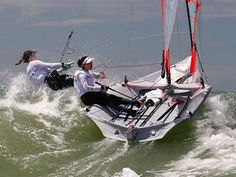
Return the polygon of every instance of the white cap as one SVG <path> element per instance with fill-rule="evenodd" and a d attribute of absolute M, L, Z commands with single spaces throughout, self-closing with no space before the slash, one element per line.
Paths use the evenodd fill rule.
<path fill-rule="evenodd" d="M 83 61 L 82 66 L 85 64 L 91 63 L 95 58 L 89 57 L 88 57 Z"/>

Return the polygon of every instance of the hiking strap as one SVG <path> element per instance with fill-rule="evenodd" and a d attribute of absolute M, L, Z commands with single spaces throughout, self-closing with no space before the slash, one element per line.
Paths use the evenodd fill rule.
<path fill-rule="evenodd" d="M 124 120 L 124 121 L 128 121 L 127 120 L 130 115 L 130 113 L 128 112 L 125 117 Z M 134 105 L 131 105 L 131 109 L 130 107 L 129 111 L 132 111 Z"/>
<path fill-rule="evenodd" d="M 147 117 L 141 124 L 140 126 L 144 126 L 147 122 L 159 108 L 163 103 L 161 100 L 154 108 L 152 111 Z"/>
<path fill-rule="evenodd" d="M 190 100 L 190 96 L 189 95 L 184 105 L 182 110 L 180 112 L 175 119 L 175 120 L 180 118 L 181 117 L 183 113 L 186 109 L 188 105 Z"/>
<path fill-rule="evenodd" d="M 145 111 L 141 114 L 135 123 L 135 125 L 140 121 L 138 120 L 142 120 L 141 119 L 150 107 L 149 105 L 148 107 L 146 107 Z"/>
<path fill-rule="evenodd" d="M 164 123 L 169 116 L 173 111 L 178 103 L 176 103 L 174 104 L 163 113 L 157 120 L 158 121 L 159 121 L 165 117 L 166 115 L 166 117 L 162 122 Z"/>
<path fill-rule="evenodd" d="M 131 108 L 129 110 L 131 113 L 133 106 L 132 102 L 133 104 L 134 101 L 138 101 L 136 100 L 140 97 L 138 96 L 137 96 L 133 98 L 130 104 L 124 106 L 124 108 L 120 111 L 118 112 L 116 116 L 111 119 L 111 121 L 115 122 L 114 121 L 118 118 L 119 118 L 120 114 L 122 114 L 126 108 L 127 109 L 131 104 Z M 126 121 L 130 115 L 130 114 L 128 111 L 127 113 L 126 117 L 127 115 Z"/>

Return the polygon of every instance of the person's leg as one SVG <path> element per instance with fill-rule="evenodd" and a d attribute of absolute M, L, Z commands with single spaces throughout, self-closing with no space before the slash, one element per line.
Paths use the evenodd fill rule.
<path fill-rule="evenodd" d="M 61 87 L 59 83 L 60 77 L 60 76 L 56 70 L 53 70 L 45 79 L 45 83 L 52 89 L 57 91 L 57 90 L 61 89 Z"/>
<path fill-rule="evenodd" d="M 60 82 L 59 80 L 61 87 L 62 88 L 66 88 L 75 86 L 74 85 L 74 81 L 73 76 L 67 74 L 64 74 L 60 75 Z"/>
<path fill-rule="evenodd" d="M 136 111 L 133 110 L 128 108 L 128 107 L 120 105 L 122 104 L 131 106 L 131 101 L 125 99 L 123 100 L 122 98 L 112 95 L 102 92 L 88 92 L 81 96 L 81 98 L 82 102 L 86 105 L 89 105 L 98 104 L 102 106 L 107 106 L 113 109 L 118 112 L 125 112 L 135 117 Z"/>
<path fill-rule="evenodd" d="M 107 102 L 106 95 L 105 97 L 103 92 L 88 92 L 83 95 L 81 97 L 82 102 L 86 105 L 90 105 L 97 104 L 104 106 L 107 106 Z"/>
<path fill-rule="evenodd" d="M 127 105 L 131 105 L 135 106 L 140 107 L 142 103 L 137 100 L 131 100 L 116 96 L 117 95 L 114 95 L 106 93 L 106 101 L 111 104 L 116 105 L 121 105 L 119 104 Z"/>
<path fill-rule="evenodd" d="M 105 104 L 116 111 L 122 113 L 120 112 L 124 112 L 128 114 L 133 116 L 133 118 L 136 114 L 136 111 L 132 109 L 134 105 L 138 104 L 140 104 L 136 102 L 138 101 L 134 101 L 130 100 L 120 97 L 119 97 L 115 95 L 104 93 L 103 94 L 103 101 L 105 101 Z"/>
<path fill-rule="evenodd" d="M 93 104 L 97 104 L 105 106 L 109 105 L 116 106 L 117 106 L 121 104 L 127 104 L 131 105 L 132 102 L 130 100 L 126 100 L 122 98 L 118 97 L 117 96 L 108 94 L 104 92 L 88 92 L 83 95 L 82 95 L 81 99 L 83 102 L 83 99 L 86 103 Z"/>

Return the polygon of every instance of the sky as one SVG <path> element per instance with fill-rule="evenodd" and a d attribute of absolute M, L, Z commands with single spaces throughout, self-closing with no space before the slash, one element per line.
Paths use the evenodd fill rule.
<path fill-rule="evenodd" d="M 160 4 L 160 0 L 0 0 L 0 20 L 1 24 L 0 35 L 0 50 L 1 54 L 0 63 L 0 69 L 3 70 L 7 68 L 16 72 L 25 72 L 25 64 L 17 67 L 14 65 L 25 49 L 33 49 L 38 51 L 38 57 L 45 61 L 58 62 L 70 31 L 74 31 L 70 46 L 75 49 L 75 54 L 66 56 L 75 60 L 84 55 L 90 55 L 96 57 L 99 64 L 104 63 L 109 66 L 112 65 L 129 65 L 159 62 L 161 58 L 162 44 L 163 38 L 162 33 Z M 234 53 L 236 44 L 235 40 L 236 22 L 236 0 L 203 0 L 201 12 L 200 31 L 201 56 L 209 82 L 213 86 L 213 90 L 220 91 L 236 91 L 236 86 L 235 78 L 236 74 L 236 62 Z M 137 75 L 153 71 L 157 68 L 153 67 L 143 69 L 139 68 L 131 73 L 131 78 Z M 185 9 L 180 5 L 180 11 Z M 175 43 L 180 48 L 185 48 Z M 188 28 L 180 32 L 186 32 Z M 181 35 L 174 35 L 177 38 Z M 116 70 L 112 73 L 119 73 Z M 123 71 L 122 74 L 129 71 Z"/>

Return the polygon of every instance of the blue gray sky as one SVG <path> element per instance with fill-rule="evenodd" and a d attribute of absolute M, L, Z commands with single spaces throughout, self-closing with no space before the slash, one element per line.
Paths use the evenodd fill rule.
<path fill-rule="evenodd" d="M 105 63 L 109 65 L 137 64 L 159 62 L 161 57 L 162 43 L 163 39 L 161 23 L 160 0 L 0 0 L 0 20 L 1 24 L 0 37 L 0 47 L 1 57 L 0 62 L 2 71 L 7 68 L 12 69 L 17 72 L 25 71 L 25 66 L 14 67 L 14 64 L 22 54 L 22 51 L 29 48 L 37 50 L 39 58 L 45 61 L 55 62 L 59 60 L 60 56 L 65 44 L 66 39 L 70 31 L 74 30 L 74 35 L 71 41 L 71 47 L 76 49 L 75 53 L 69 57 L 75 59 L 83 55 L 91 55 L 96 57 L 98 63 Z M 202 59 L 210 82 L 213 86 L 213 90 L 236 90 L 236 84 L 235 80 L 236 72 L 234 68 L 236 64 L 235 56 L 234 52 L 236 44 L 235 40 L 236 22 L 236 0 L 203 0 L 200 28 L 200 39 Z M 140 68 L 131 74 L 137 74 L 141 70 Z M 156 68 L 151 68 L 147 71 L 154 71 Z M 186 32 L 189 29 L 184 29 L 182 33 Z M 185 8 L 180 6 L 180 11 Z"/>

